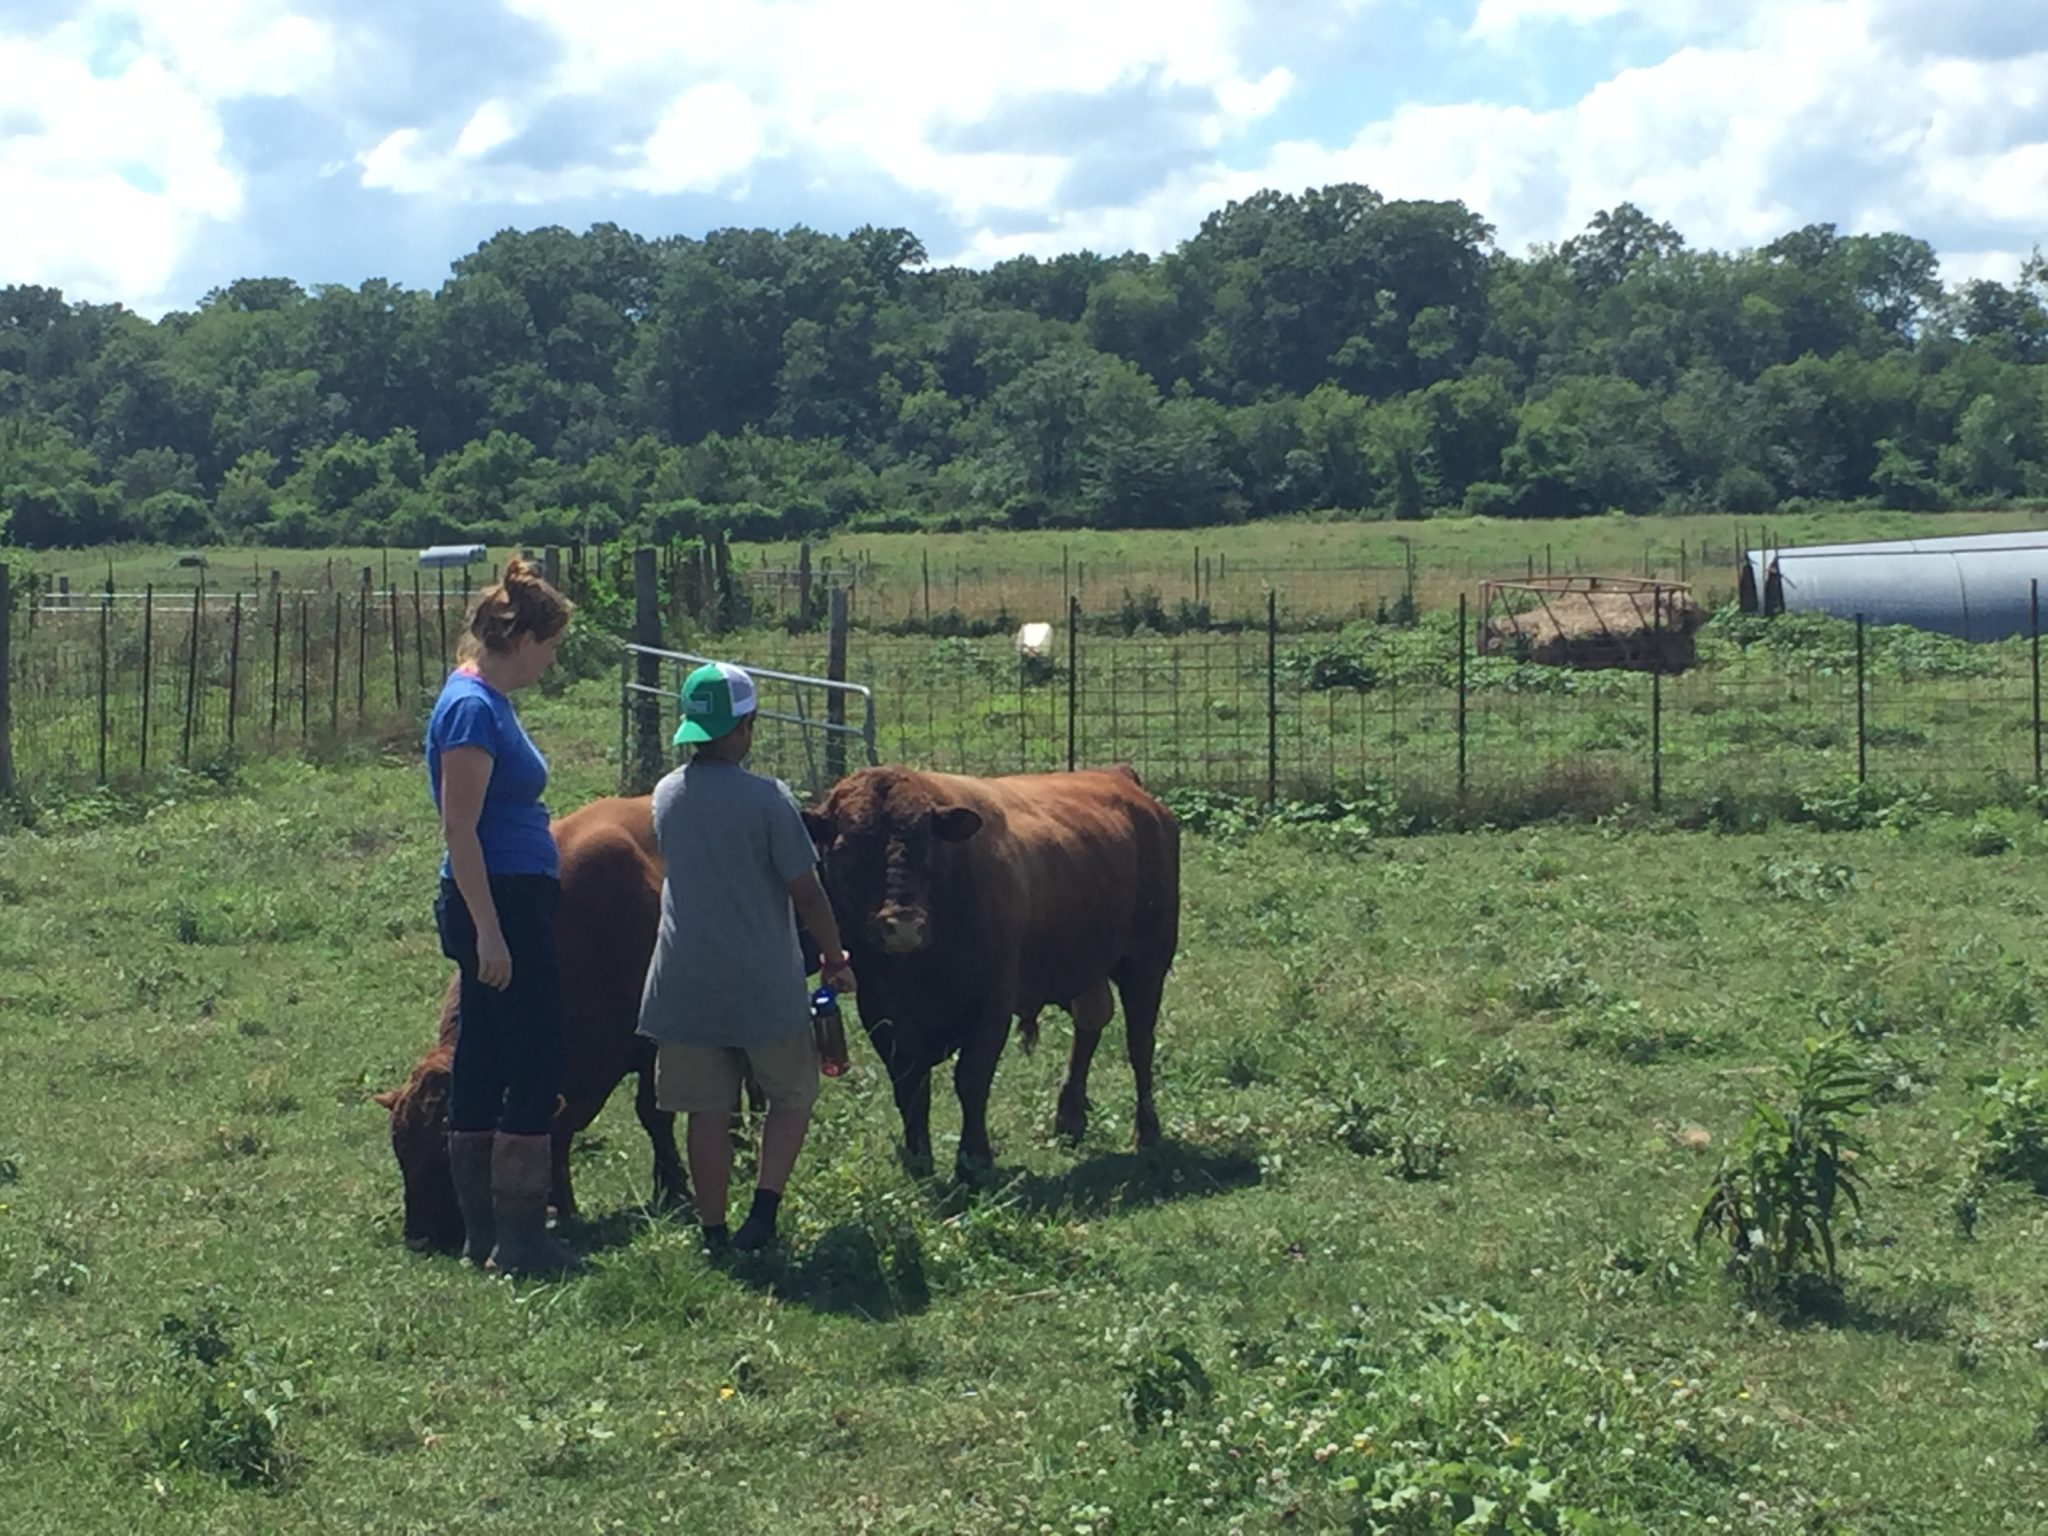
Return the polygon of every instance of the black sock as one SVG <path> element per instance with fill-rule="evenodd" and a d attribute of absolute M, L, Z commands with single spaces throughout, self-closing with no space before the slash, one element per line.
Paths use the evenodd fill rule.
<path fill-rule="evenodd" d="M 752 1207 L 747 1219 L 749 1223 L 758 1223 L 772 1232 L 775 1228 L 782 1196 L 780 1191 L 757 1189 L 754 1194 Z"/>
<path fill-rule="evenodd" d="M 715 1225 L 705 1225 L 701 1228 L 704 1241 L 708 1244 L 715 1246 L 724 1244 L 729 1238 L 729 1230 L 727 1225 L 722 1222 Z"/>

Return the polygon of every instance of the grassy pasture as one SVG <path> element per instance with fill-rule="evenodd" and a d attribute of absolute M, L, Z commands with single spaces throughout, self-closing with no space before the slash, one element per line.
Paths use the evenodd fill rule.
<path fill-rule="evenodd" d="M 1351 618 L 1404 591 L 1411 550 L 1417 599 L 1426 607 L 1453 606 L 1483 578 L 1552 568 L 1626 574 L 1645 568 L 1676 580 L 1682 569 L 1708 600 L 1732 593 L 1738 541 L 1808 542 L 2003 531 L 2040 525 L 2040 512 L 2005 510 L 1935 514 L 1896 512 L 1814 513 L 1758 519 L 1720 515 L 1648 519 L 1612 517 L 1535 522 L 1452 517 L 1415 523 L 1290 519 L 1211 529 L 933 533 L 841 533 L 816 543 L 817 557 L 865 562 L 855 622 L 896 623 L 923 610 L 925 564 L 930 563 L 934 612 L 954 608 L 970 616 L 1058 617 L 1066 590 L 1078 590 L 1090 612 L 1115 607 L 1124 591 L 1157 590 L 1169 605 L 1192 594 L 1195 553 L 1207 562 L 1207 596 L 1220 617 L 1261 610 L 1269 581 L 1298 609 Z M 415 551 L 362 548 L 324 550 L 209 549 L 208 585 L 216 591 L 253 590 L 276 568 L 288 588 L 318 588 L 329 580 L 352 591 L 366 565 L 381 588 L 387 565 L 400 586 L 410 587 Z M 179 548 L 124 546 L 103 550 L 54 551 L 36 556 L 36 570 L 83 590 L 102 587 L 110 566 L 118 589 L 190 588 L 195 572 L 176 564 Z M 794 543 L 736 546 L 741 568 L 795 566 Z M 495 549 L 471 573 L 480 582 L 507 551 Z"/>
<path fill-rule="evenodd" d="M 70 800 L 0 846 L 0 1492 L 8 1531 L 1174 1531 L 1369 1529 L 1367 1499 L 1393 1500 L 1384 1529 L 1449 1530 L 1433 1492 L 1469 1485 L 1495 1503 L 1495 1529 L 2021 1532 L 2048 1525 L 2048 1391 L 2036 1342 L 2048 1331 L 2048 1221 L 2029 1187 L 1965 1182 L 1985 1077 L 2037 1061 L 2048 992 L 2035 951 L 2047 835 L 2034 819 L 1908 821 L 1881 832 L 1723 835 L 1601 826 L 1383 840 L 1345 824 L 1190 839 L 1183 952 L 1169 991 L 1159 1076 L 1169 1147 L 1130 1156 L 1128 1077 L 1113 1046 L 1097 1062 L 1089 1138 L 1073 1152 L 1047 1138 L 1065 1031 L 1000 1070 L 993 1121 L 1001 1171 L 978 1200 L 908 1181 L 893 1162 L 894 1114 L 869 1054 L 828 1091 L 779 1256 L 720 1272 L 697 1257 L 688 1229 L 644 1212 L 645 1144 L 625 1102 L 614 1103 L 575 1155 L 595 1273 L 563 1287 L 492 1284 L 398 1243 L 396 1178 L 370 1092 L 395 1081 L 427 1038 L 443 974 L 427 913 L 434 833 L 411 760 L 256 765 L 224 788 L 170 780 L 152 803 Z M 1869 1205 L 1844 1233 L 1845 1291 L 1820 1314 L 1753 1314 L 1690 1235 L 1707 1177 L 1780 1049 L 1823 1027 L 1847 1031 L 1887 1084 L 1867 1124 Z M 580 692 L 533 708 L 564 806 L 613 782 L 601 707 Z"/>

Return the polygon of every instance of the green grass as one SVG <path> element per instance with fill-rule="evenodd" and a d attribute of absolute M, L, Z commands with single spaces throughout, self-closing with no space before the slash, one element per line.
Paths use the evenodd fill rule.
<path fill-rule="evenodd" d="M 1097 1061 L 1089 1139 L 1072 1153 L 1048 1136 L 1065 1031 L 1004 1062 L 995 1092 L 998 1183 L 974 1202 L 898 1171 L 893 1110 L 869 1053 L 828 1094 L 790 1202 L 787 1251 L 722 1273 L 698 1259 L 688 1230 L 645 1214 L 646 1144 L 621 1100 L 575 1154 L 595 1273 L 567 1285 L 510 1287 L 404 1251 L 377 1089 L 395 1082 L 428 1037 L 443 976 L 427 913 L 435 844 L 412 762 L 255 766 L 226 787 L 173 779 L 147 807 L 102 796 L 50 805 L 38 830 L 0 842 L 0 1047 L 10 1093 L 0 1141 L 0 1524 L 25 1531 L 1192 1531 L 1366 1528 L 1363 1499 L 1413 1489 L 1412 1531 L 1450 1528 L 1428 1493 L 1469 1483 L 1507 1508 L 1575 1507 L 1641 1531 L 2032 1532 L 2048 1521 L 2048 1398 L 2036 1343 L 2048 1329 L 2048 1249 L 2033 1189 L 1986 1173 L 1983 1083 L 2037 1062 L 2048 988 L 2038 957 L 2044 829 L 2034 817 L 1759 836 L 1556 827 L 1387 841 L 1316 826 L 1192 839 L 1182 955 L 1169 990 L 1159 1071 L 1168 1147 L 1129 1155 L 1129 1078 L 1114 1048 Z M 1690 1233 L 1713 1166 L 1782 1048 L 1823 1029 L 1844 1031 L 1883 1073 L 1863 1218 L 1844 1233 L 1845 1290 L 1817 1314 L 1755 1315 Z M 565 806 L 612 782 L 601 721 L 575 693 L 532 710 Z M 2038 1141 L 2037 1094 L 2006 1089 L 1991 1120 L 2002 1148 Z"/>
<path fill-rule="evenodd" d="M 1934 514 L 1891 511 L 1805 513 L 1770 517 L 1588 518 L 1538 522 L 1477 518 L 1442 518 L 1416 523 L 1319 519 L 1287 519 L 1208 529 L 834 535 L 815 546 L 818 560 L 862 562 L 855 622 L 896 623 L 923 614 L 927 562 L 932 612 L 1055 620 L 1069 592 L 1078 592 L 1091 612 L 1114 610 L 1125 592 L 1157 591 L 1167 606 L 1194 595 L 1194 560 L 1204 561 L 1204 597 L 1219 618 L 1261 614 L 1269 582 L 1298 613 L 1337 620 L 1370 615 L 1405 592 L 1411 550 L 1417 600 L 1427 607 L 1453 606 L 1481 580 L 1545 570 L 1656 574 L 1693 581 L 1703 599 L 1718 600 L 1733 591 L 1737 541 L 1809 542 L 1999 531 L 2039 526 L 2038 511 L 2007 510 Z M 366 565 L 381 588 L 387 563 L 401 587 L 412 582 L 415 550 L 284 550 L 210 549 L 209 588 L 252 590 L 277 569 L 288 587 L 320 588 L 330 580 L 352 591 Z M 122 591 L 149 584 L 188 590 L 195 573 L 175 564 L 180 548 L 120 546 L 104 550 L 54 551 L 35 557 L 40 573 L 68 578 L 75 590 L 103 587 L 110 566 Z M 795 567 L 796 547 L 787 543 L 735 547 L 739 569 Z M 472 572 L 480 583 L 508 551 L 495 548 Z"/>

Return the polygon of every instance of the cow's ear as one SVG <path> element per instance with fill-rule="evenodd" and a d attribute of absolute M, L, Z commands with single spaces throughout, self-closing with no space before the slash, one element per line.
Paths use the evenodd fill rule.
<path fill-rule="evenodd" d="M 961 842 L 970 838 L 982 828 L 983 820 L 977 812 L 965 807 L 954 806 L 937 809 L 931 813 L 931 823 L 934 834 L 943 841 Z"/>
<path fill-rule="evenodd" d="M 398 1090 L 389 1090 L 372 1095 L 374 1102 L 388 1110 L 395 1108 L 400 1096 Z"/>
<path fill-rule="evenodd" d="M 821 848 L 831 844 L 835 834 L 834 824 L 830 817 L 821 812 L 804 808 L 801 812 L 803 821 L 814 845 Z"/>

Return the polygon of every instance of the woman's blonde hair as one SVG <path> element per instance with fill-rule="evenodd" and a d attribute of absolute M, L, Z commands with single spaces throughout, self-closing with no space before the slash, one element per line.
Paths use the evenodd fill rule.
<path fill-rule="evenodd" d="M 486 652 L 508 653 L 523 633 L 543 642 L 558 635 L 567 627 L 574 605 L 543 577 L 538 567 L 516 555 L 508 559 L 500 580 L 484 588 L 475 600 L 458 647 L 459 660 L 473 662 Z"/>

